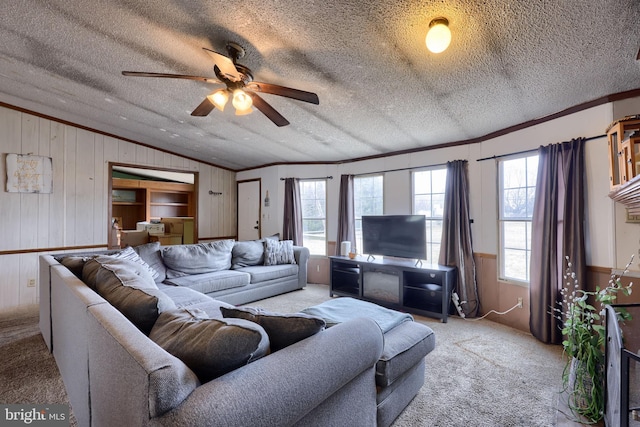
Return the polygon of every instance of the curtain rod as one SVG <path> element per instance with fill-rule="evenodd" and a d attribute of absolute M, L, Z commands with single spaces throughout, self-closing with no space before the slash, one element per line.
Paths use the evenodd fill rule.
<path fill-rule="evenodd" d="M 290 177 L 294 179 L 310 180 L 314 180 L 329 179 L 333 179 L 333 176 L 327 176 L 325 177 L 305 178 L 300 178 Z M 284 178 L 282 177 L 279 179 L 284 181 L 285 180 L 289 178 Z"/>
<path fill-rule="evenodd" d="M 534 149 L 524 150 L 522 151 L 505 154 L 498 155 L 477 159 L 477 161 L 482 161 L 496 159 L 509 156 L 528 153 L 538 151 L 538 147 Z M 605 137 L 607 136 L 606 134 L 602 134 L 602 135 L 593 136 L 591 137 L 585 138 L 585 142 Z"/>
<path fill-rule="evenodd" d="M 389 170 L 385 170 L 374 172 L 369 172 L 357 174 L 353 174 L 353 176 L 358 176 L 371 175 L 389 172 L 403 171 L 407 170 L 422 169 L 420 168 L 434 167 L 445 166 L 448 164 L 446 163 L 440 163 L 438 164 L 432 164 L 428 165 L 416 166 L 401 168 Z"/>

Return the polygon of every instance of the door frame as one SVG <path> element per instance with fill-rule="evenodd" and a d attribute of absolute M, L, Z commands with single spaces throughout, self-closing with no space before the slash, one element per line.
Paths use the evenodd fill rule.
<path fill-rule="evenodd" d="M 236 238 L 239 238 L 239 227 L 240 223 L 239 218 L 239 214 L 240 192 L 239 185 L 245 183 L 257 181 L 258 183 L 258 201 L 257 199 L 258 207 L 258 239 L 262 238 L 262 205 L 261 201 L 262 193 L 262 178 L 253 178 L 252 179 L 248 179 L 236 181 L 236 192 L 237 196 L 236 201 L 236 210 L 237 214 L 236 229 Z"/>
<path fill-rule="evenodd" d="M 107 247 L 110 248 L 116 243 L 112 241 L 112 206 L 113 201 L 112 197 L 113 191 L 113 168 L 120 166 L 135 169 L 164 172 L 170 172 L 182 174 L 191 174 L 194 178 L 194 192 L 192 200 L 194 216 L 194 242 L 198 242 L 198 218 L 199 172 L 197 171 L 176 169 L 145 165 L 130 164 L 110 161 L 108 164 L 108 186 L 107 209 Z"/>

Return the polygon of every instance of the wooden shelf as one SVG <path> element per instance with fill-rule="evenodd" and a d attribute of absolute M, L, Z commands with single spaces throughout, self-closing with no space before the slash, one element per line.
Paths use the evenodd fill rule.
<path fill-rule="evenodd" d="M 121 228 L 125 230 L 135 230 L 138 222 L 169 217 L 188 217 L 195 218 L 196 214 L 195 203 L 195 185 L 192 184 L 116 178 L 112 178 L 112 216 L 119 219 Z"/>

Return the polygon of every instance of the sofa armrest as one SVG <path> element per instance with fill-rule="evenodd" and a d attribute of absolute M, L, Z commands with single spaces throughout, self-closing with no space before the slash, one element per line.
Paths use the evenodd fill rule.
<path fill-rule="evenodd" d="M 375 401 L 375 384 L 373 367 L 381 355 L 383 348 L 383 338 L 381 330 L 373 320 L 366 318 L 358 318 L 332 327 L 313 336 L 200 386 L 179 406 L 155 421 L 162 425 L 183 426 L 205 425 L 236 426 L 261 426 L 292 425 L 321 404 L 358 376 L 370 370 L 371 378 L 372 401 Z"/>
<path fill-rule="evenodd" d="M 306 286 L 307 282 L 307 268 L 308 262 L 310 255 L 309 249 L 305 247 L 299 246 L 293 246 L 294 253 L 294 257 L 299 267 L 298 276 L 298 281 L 301 288 Z"/>

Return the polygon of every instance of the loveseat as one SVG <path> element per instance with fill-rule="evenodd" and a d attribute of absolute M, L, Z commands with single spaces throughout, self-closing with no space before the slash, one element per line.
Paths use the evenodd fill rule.
<path fill-rule="evenodd" d="M 182 426 L 372 426 L 376 424 L 376 396 L 375 365 L 383 353 L 383 334 L 376 322 L 366 318 L 353 319 L 324 330 L 319 319 L 303 315 L 293 317 L 294 331 L 278 332 L 244 318 L 224 317 L 221 313 L 237 311 L 232 305 L 199 292 L 188 286 L 178 286 L 157 281 L 146 267 L 135 260 L 101 254 L 91 257 L 74 256 L 73 262 L 65 262 L 66 257 L 46 255 L 40 256 L 40 327 L 59 367 L 73 411 L 80 426 L 152 426 L 159 425 Z M 208 370 L 193 362 L 194 352 L 188 352 L 205 341 L 199 334 L 202 326 L 222 336 L 223 359 Z M 197 328 L 191 341 L 171 342 L 193 327 Z M 297 322 L 311 323 L 315 330 L 299 335 Z M 231 352 L 239 352 L 241 357 L 230 364 Z M 280 343 L 277 348 L 271 348 L 277 337 Z M 208 354 L 206 346 L 203 351 L 197 350 L 195 354 Z"/>

